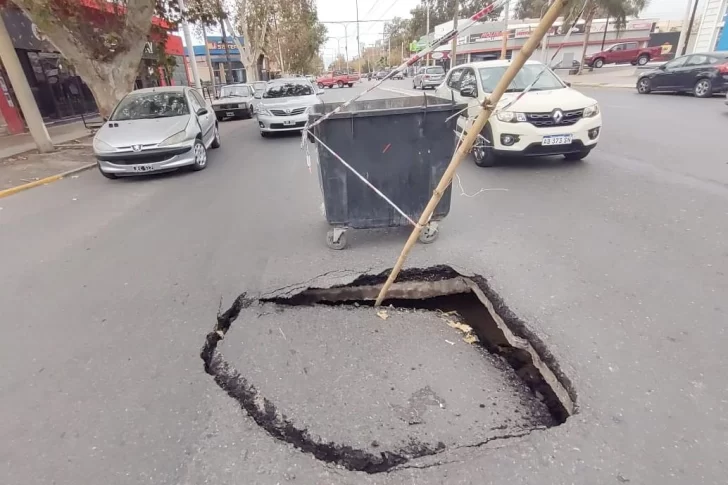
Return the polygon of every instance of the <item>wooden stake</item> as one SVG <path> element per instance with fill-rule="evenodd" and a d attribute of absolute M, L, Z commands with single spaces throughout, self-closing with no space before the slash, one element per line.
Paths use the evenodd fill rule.
<path fill-rule="evenodd" d="M 482 131 L 489 118 L 506 90 L 522 67 L 531 56 L 562 11 L 572 0 L 555 0 L 550 7 L 532 34 L 515 56 L 489 98 L 486 99 L 477 118 L 467 133 L 434 191 L 433 195 L 420 217 L 417 224 L 408 239 L 392 271 L 380 291 L 375 302 L 375 306 L 380 306 L 384 300 L 389 289 L 397 277 L 409 253 L 416 242 L 423 228 L 429 221 L 431 216 L 445 191 L 450 184 L 459 165 L 466 158 L 478 136 Z"/>

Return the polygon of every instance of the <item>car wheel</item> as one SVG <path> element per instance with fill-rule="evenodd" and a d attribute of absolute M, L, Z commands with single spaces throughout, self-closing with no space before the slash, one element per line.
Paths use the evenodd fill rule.
<path fill-rule="evenodd" d="M 709 79 L 704 78 L 699 80 L 698 80 L 694 87 L 694 95 L 699 98 L 706 98 L 712 96 L 712 85 Z"/>
<path fill-rule="evenodd" d="M 643 66 L 649 62 L 649 56 L 647 55 L 642 55 L 638 57 L 637 62 L 638 65 Z"/>
<path fill-rule="evenodd" d="M 413 80 L 412 87 L 415 91 L 417 88 L 417 87 L 414 81 Z"/>
<path fill-rule="evenodd" d="M 604 60 L 600 58 L 599 58 L 594 61 L 594 66 L 595 68 L 599 68 L 603 67 L 604 63 Z"/>
<path fill-rule="evenodd" d="M 353 87 L 353 83 L 348 83 L 348 87 L 351 87 L 349 88 Z"/>
<path fill-rule="evenodd" d="M 216 149 L 220 147 L 221 145 L 221 139 L 218 126 L 217 123 L 214 128 L 214 136 L 213 140 L 211 144 L 211 148 Z"/>
<path fill-rule="evenodd" d="M 643 94 L 649 94 L 651 91 L 651 82 L 649 78 L 642 78 L 638 80 L 637 85 L 637 89 L 638 93 Z"/>
<path fill-rule="evenodd" d="M 495 165 L 497 161 L 497 158 L 492 147 L 492 132 L 488 126 L 482 132 L 476 139 L 471 150 L 475 161 L 475 164 L 480 167 L 491 167 Z"/>
<path fill-rule="evenodd" d="M 119 177 L 115 174 L 111 173 L 107 173 L 102 170 L 100 164 L 97 164 L 99 171 L 105 178 L 110 179 L 116 179 Z"/>
<path fill-rule="evenodd" d="M 564 156 L 565 160 L 570 161 L 578 161 L 582 160 L 589 155 L 589 154 L 591 150 L 590 149 L 586 149 L 579 152 L 564 154 Z"/>
<path fill-rule="evenodd" d="M 336 83 L 338 88 L 343 88 L 344 84 L 342 81 L 339 81 Z"/>
<path fill-rule="evenodd" d="M 193 147 L 194 161 L 192 166 L 192 170 L 196 171 L 203 170 L 207 165 L 207 152 L 203 142 L 200 138 L 197 138 Z"/>
<path fill-rule="evenodd" d="M 247 118 L 250 119 L 252 119 L 254 116 L 254 111 L 252 107 L 251 106 L 248 110 Z"/>

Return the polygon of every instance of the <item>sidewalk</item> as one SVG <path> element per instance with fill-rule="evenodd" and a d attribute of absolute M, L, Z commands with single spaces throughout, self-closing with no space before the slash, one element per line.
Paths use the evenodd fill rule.
<path fill-rule="evenodd" d="M 635 67 L 629 66 L 624 68 L 600 69 L 592 71 L 584 71 L 582 75 L 563 75 L 559 73 L 560 77 L 565 81 L 570 82 L 573 86 L 594 87 L 631 88 L 635 87 L 639 70 Z"/>
<path fill-rule="evenodd" d="M 34 187 L 53 182 L 73 173 L 95 166 L 95 161 L 90 144 L 90 131 L 84 127 L 83 121 L 65 124 L 48 127 L 49 133 L 55 145 L 64 145 L 53 152 L 42 154 L 37 151 L 35 144 L 30 134 L 13 135 L 0 137 L 0 198 Z"/>
<path fill-rule="evenodd" d="M 16 135 L 9 135 L 0 137 L 0 160 L 27 152 L 36 150 L 36 146 L 31 135 L 27 133 Z M 56 144 L 65 144 L 83 138 L 91 136 L 89 130 L 85 128 L 82 121 L 47 127 L 52 140 Z"/>

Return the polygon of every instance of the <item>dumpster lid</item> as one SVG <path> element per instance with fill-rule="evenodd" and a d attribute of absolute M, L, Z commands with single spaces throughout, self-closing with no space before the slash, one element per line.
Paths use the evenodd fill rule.
<path fill-rule="evenodd" d="M 454 100 L 431 96 L 406 96 L 382 99 L 358 100 L 347 106 L 338 113 L 334 114 L 329 118 L 345 118 L 404 114 L 409 114 L 418 112 L 457 111 L 466 108 L 466 103 L 455 104 Z M 315 116 L 329 113 L 344 104 L 344 102 L 318 103 L 310 113 Z"/>

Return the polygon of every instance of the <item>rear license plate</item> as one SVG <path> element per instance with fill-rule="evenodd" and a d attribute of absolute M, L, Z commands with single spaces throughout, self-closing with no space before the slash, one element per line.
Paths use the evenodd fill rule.
<path fill-rule="evenodd" d="M 562 145 L 566 145 L 572 143 L 573 136 L 569 134 L 570 135 L 556 135 L 544 136 L 542 140 L 542 146 Z"/>
<path fill-rule="evenodd" d="M 226 116 L 231 117 L 235 116 L 234 112 L 226 112 Z"/>
<path fill-rule="evenodd" d="M 296 124 L 296 122 L 291 120 L 286 120 L 288 121 L 283 121 L 283 125 L 286 126 L 292 126 Z"/>
<path fill-rule="evenodd" d="M 136 166 L 132 166 L 132 170 L 136 172 L 149 172 L 154 170 L 154 166 L 152 165 L 134 165 Z"/>

